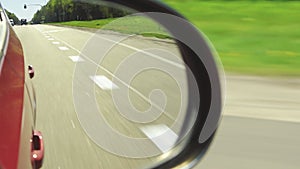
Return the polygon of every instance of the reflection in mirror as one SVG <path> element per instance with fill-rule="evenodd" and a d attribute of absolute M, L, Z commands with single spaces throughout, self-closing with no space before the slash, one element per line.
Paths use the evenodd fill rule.
<path fill-rule="evenodd" d="M 34 64 L 40 75 L 34 79 L 37 97 L 37 127 L 44 132 L 46 152 L 43 168 L 146 168 L 155 166 L 177 155 L 185 145 L 197 114 L 187 112 L 188 94 L 188 83 L 194 83 L 195 102 L 199 102 L 198 90 L 195 81 L 188 82 L 187 74 L 193 75 L 189 68 L 185 66 L 175 38 L 161 25 L 145 15 L 128 8 L 98 1 L 57 1 L 51 0 L 35 14 L 30 25 L 15 28 L 25 50 L 25 54 L 28 63 Z"/>

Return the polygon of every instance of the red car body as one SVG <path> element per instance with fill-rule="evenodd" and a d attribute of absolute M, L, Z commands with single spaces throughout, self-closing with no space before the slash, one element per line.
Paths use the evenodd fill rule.
<path fill-rule="evenodd" d="M 27 69 L 25 70 L 24 58 L 21 44 L 15 33 L 9 23 L 9 21 L 3 9 L 0 4 L 1 19 L 0 17 L 0 32 L 0 45 L 1 50 L 0 55 L 0 169 L 21 169 L 40 168 L 43 162 L 44 150 L 43 138 L 40 132 L 35 130 L 35 119 L 36 115 L 35 108 L 35 98 L 34 91 L 30 82 L 30 78 L 29 76 L 33 77 L 33 70 L 30 66 L 30 76 Z"/>

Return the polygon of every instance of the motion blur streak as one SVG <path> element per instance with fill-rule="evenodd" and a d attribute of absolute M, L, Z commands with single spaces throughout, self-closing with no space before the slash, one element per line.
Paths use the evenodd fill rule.
<path fill-rule="evenodd" d="M 230 169 L 260 169 L 280 169 L 284 168 L 295 169 L 299 168 L 300 137 L 299 133 L 300 127 L 300 83 L 300 79 L 265 78 L 227 75 L 227 95 L 224 116 L 215 139 L 206 157 L 194 168 L 209 169 Z M 35 66 L 36 74 L 34 82 L 36 88 L 38 104 L 37 127 L 43 132 L 47 149 L 43 169 L 64 168 L 71 168 L 75 169 L 90 168 L 143 168 L 144 164 L 149 164 L 158 159 L 154 158 L 136 159 L 125 158 L 114 155 L 101 149 L 90 140 L 81 129 L 74 110 L 72 100 L 72 75 L 75 63 L 71 60 L 78 60 L 78 57 L 69 56 L 78 56 L 78 52 L 71 50 L 59 50 L 57 45 L 53 44 L 39 31 L 35 27 L 53 38 L 57 37 L 69 43 L 78 50 L 82 49 L 90 37 L 91 33 L 65 28 L 42 25 L 34 25 L 23 27 L 16 26 L 15 29 L 22 43 L 27 61 Z M 134 135 L 143 136 L 141 131 L 135 130 Z M 139 41 L 133 41 L 132 45 L 137 46 L 141 45 Z M 113 125 L 118 126 L 118 122 L 111 117 L 110 121 L 116 121 Z M 165 121 L 171 121 L 166 116 Z"/>

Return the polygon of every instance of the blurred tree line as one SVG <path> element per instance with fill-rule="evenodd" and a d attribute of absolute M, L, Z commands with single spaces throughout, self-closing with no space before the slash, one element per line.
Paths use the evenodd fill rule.
<path fill-rule="evenodd" d="M 130 13 L 127 9 L 116 8 L 110 7 L 104 4 L 105 3 L 100 4 L 101 1 L 91 0 L 49 0 L 48 3 L 35 13 L 32 22 L 35 23 L 40 23 L 59 22 L 79 20 L 91 20 L 108 18 L 112 18 L 124 16 Z"/>
<path fill-rule="evenodd" d="M 14 23 L 16 24 L 20 24 L 20 20 L 18 18 L 15 14 L 10 12 L 5 9 L 5 11 L 9 19 L 13 19 Z"/>

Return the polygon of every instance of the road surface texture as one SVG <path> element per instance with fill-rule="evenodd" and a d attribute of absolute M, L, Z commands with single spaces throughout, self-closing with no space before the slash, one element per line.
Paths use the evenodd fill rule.
<path fill-rule="evenodd" d="M 185 69 L 178 54 L 178 50 L 172 42 L 168 40 L 161 41 L 153 38 L 127 37 L 111 32 L 100 32 L 95 34 L 87 31 L 46 25 L 30 25 L 28 26 L 14 26 L 15 30 L 22 43 L 27 63 L 34 66 L 36 73 L 33 83 L 35 87 L 37 96 L 37 128 L 43 132 L 45 142 L 46 154 L 43 168 L 47 169 L 124 168 L 143 168 L 160 161 L 165 157 L 157 155 L 168 150 L 176 138 L 184 118 L 180 110 L 186 107 L 186 93 Z M 273 78 L 233 75 L 227 75 L 226 80 L 226 100 L 222 120 L 214 141 L 206 156 L 195 168 L 212 169 L 254 169 L 300 168 L 300 79 Z M 153 137 L 153 129 L 157 131 L 169 130 L 167 136 L 171 142 L 163 144 L 158 143 Z M 127 140 L 109 140 L 116 137 L 112 133 L 116 131 L 124 138 L 138 138 L 144 142 L 131 142 Z M 129 112 L 148 112 L 155 115 L 147 117 L 143 114 L 132 116 Z M 112 131 L 99 131 L 97 127 L 105 128 L 108 123 Z M 101 118 L 97 119 L 97 115 L 89 112 L 100 112 Z M 160 89 L 165 94 L 157 93 L 152 89 Z M 168 98 L 165 104 L 164 98 Z"/>

